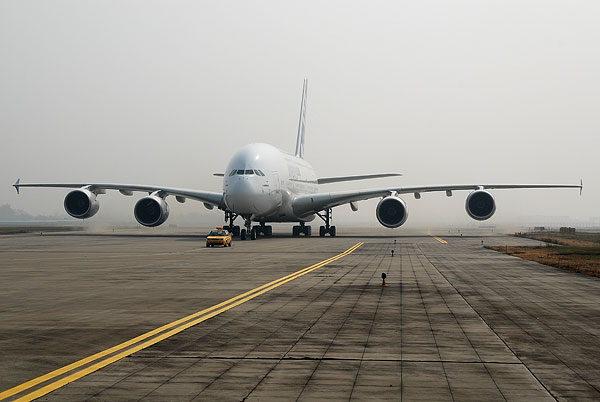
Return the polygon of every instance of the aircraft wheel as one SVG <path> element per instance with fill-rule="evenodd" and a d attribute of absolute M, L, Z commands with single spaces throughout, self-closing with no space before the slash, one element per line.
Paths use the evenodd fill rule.
<path fill-rule="evenodd" d="M 240 239 L 242 240 L 246 240 L 246 229 L 241 229 L 240 232 Z"/>
<path fill-rule="evenodd" d="M 292 233 L 294 237 L 298 237 L 300 232 L 300 226 L 293 226 L 293 230 L 292 232 L 294 233 Z"/>
<path fill-rule="evenodd" d="M 272 226 L 266 226 L 265 229 L 265 236 L 267 237 L 271 237 L 272 235 Z"/>
<path fill-rule="evenodd" d="M 257 236 L 257 232 L 258 232 L 257 228 L 253 228 L 251 229 L 250 238 L 252 240 L 256 240 Z"/>
<path fill-rule="evenodd" d="M 306 237 L 310 237 L 312 234 L 312 227 L 310 226 L 306 226 L 305 229 L 305 235 Z"/>
<path fill-rule="evenodd" d="M 330 232 L 329 232 L 331 237 L 335 237 L 336 235 L 336 226 L 331 226 L 330 228 Z"/>
<path fill-rule="evenodd" d="M 240 236 L 240 227 L 238 226 L 232 226 L 232 232 L 233 236 Z"/>
<path fill-rule="evenodd" d="M 319 229 L 319 235 L 320 237 L 324 237 L 325 235 L 325 228 L 324 226 L 320 226 Z"/>

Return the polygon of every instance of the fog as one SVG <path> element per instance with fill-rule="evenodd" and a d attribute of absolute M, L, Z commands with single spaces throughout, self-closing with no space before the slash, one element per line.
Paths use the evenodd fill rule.
<path fill-rule="evenodd" d="M 18 177 L 25 182 L 108 182 L 150 184 L 221 191 L 222 179 L 211 175 L 223 171 L 231 155 L 246 143 L 267 142 L 292 153 L 294 149 L 303 78 L 309 78 L 305 155 L 320 176 L 391 172 L 403 173 L 404 177 L 321 186 L 323 191 L 401 185 L 513 183 L 577 183 L 583 177 L 585 187 L 581 198 L 576 190 L 494 190 L 498 209 L 488 225 L 512 224 L 537 216 L 584 222 L 600 215 L 599 206 L 600 92 L 600 3 L 596 1 L 404 1 L 386 2 L 176 1 L 0 1 L 0 202 L 35 215 L 65 214 L 61 207 L 66 190 L 24 188 L 18 197 L 11 186 Z M 471 225 L 463 206 L 467 192 L 457 192 L 449 199 L 445 194 L 424 194 L 420 201 L 406 195 L 410 215 L 406 226 L 416 228 L 434 224 Z M 131 220 L 135 199 L 112 193 L 100 197 L 101 211 L 91 220 Z M 335 224 L 375 223 L 375 200 L 360 203 L 356 214 L 347 205 L 334 209 Z M 200 214 L 221 223 L 222 212 L 206 210 L 200 202 L 171 203 L 171 217 Z"/>

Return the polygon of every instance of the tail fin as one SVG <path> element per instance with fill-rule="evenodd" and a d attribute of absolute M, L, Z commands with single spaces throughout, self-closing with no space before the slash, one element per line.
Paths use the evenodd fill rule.
<path fill-rule="evenodd" d="M 301 105 L 297 138 L 295 154 L 296 157 L 303 158 L 304 156 L 305 129 L 306 123 L 306 107 L 307 85 L 307 79 L 304 79 L 303 86 Z"/>

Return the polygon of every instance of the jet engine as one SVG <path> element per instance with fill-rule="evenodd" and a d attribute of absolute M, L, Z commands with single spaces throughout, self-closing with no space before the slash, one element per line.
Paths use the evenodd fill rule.
<path fill-rule="evenodd" d="M 465 207 L 467 212 L 470 217 L 476 220 L 486 220 L 493 216 L 496 210 L 495 201 L 492 195 L 488 192 L 484 190 L 477 190 L 470 193 L 467 198 Z"/>
<path fill-rule="evenodd" d="M 97 213 L 99 209 L 99 203 L 96 198 L 96 194 L 85 188 L 74 190 L 68 193 L 64 201 L 64 207 L 67 213 L 74 218 L 83 219 L 91 217 Z"/>
<path fill-rule="evenodd" d="M 388 228 L 396 228 L 404 224 L 408 217 L 408 211 L 405 202 L 401 199 L 395 196 L 388 196 L 379 201 L 376 210 L 376 215 L 379 222 L 384 226 Z"/>
<path fill-rule="evenodd" d="M 152 195 L 142 198 L 135 204 L 134 211 L 134 215 L 137 221 L 142 225 L 149 227 L 155 227 L 160 225 L 166 221 L 169 215 L 168 206 L 164 199 L 155 195 Z"/>

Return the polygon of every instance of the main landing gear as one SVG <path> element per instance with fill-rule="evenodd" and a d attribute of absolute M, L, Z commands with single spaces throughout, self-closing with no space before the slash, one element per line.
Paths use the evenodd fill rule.
<path fill-rule="evenodd" d="M 229 225 L 224 226 L 224 229 L 229 231 L 231 232 L 233 236 L 240 236 L 240 227 L 235 225 L 234 224 L 235 219 L 239 216 L 238 215 L 228 211 L 225 211 L 225 222 L 229 221 Z"/>
<path fill-rule="evenodd" d="M 320 226 L 319 231 L 319 236 L 324 237 L 327 233 L 331 237 L 335 237 L 336 235 L 336 226 L 331 226 L 330 223 L 332 215 L 332 208 L 328 208 L 324 210 L 324 214 L 320 213 L 316 214 L 325 222 L 325 226 Z"/>
<path fill-rule="evenodd" d="M 310 237 L 312 233 L 312 229 L 311 226 L 307 226 L 306 227 L 305 222 L 300 222 L 300 225 L 294 226 L 293 227 L 293 231 L 292 233 L 294 237 L 298 237 L 302 232 L 306 237 Z"/>

